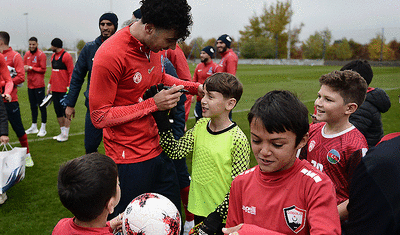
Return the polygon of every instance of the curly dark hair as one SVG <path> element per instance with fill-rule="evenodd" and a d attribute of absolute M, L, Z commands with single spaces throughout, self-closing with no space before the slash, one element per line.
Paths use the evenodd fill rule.
<path fill-rule="evenodd" d="M 364 101 L 366 96 L 366 92 L 368 87 L 367 83 L 363 77 L 359 73 L 349 70 L 343 71 L 334 71 L 328 74 L 322 75 L 319 80 L 321 86 L 324 85 L 329 86 L 333 90 L 339 93 L 342 97 L 345 103 L 345 104 L 352 103 L 356 103 L 359 107 Z"/>
<path fill-rule="evenodd" d="M 154 24 L 154 27 L 168 30 L 172 29 L 176 31 L 177 38 L 181 40 L 185 40 L 190 34 L 189 27 L 193 24 L 192 17 L 191 12 L 190 14 L 191 9 L 186 0 L 141 0 L 142 5 L 140 8 L 142 15 L 142 22 Z"/>

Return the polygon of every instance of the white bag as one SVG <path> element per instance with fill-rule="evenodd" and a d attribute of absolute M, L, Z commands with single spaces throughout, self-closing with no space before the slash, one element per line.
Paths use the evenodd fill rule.
<path fill-rule="evenodd" d="M 0 152 L 0 194 L 5 192 L 15 184 L 21 181 L 25 176 L 25 164 L 26 164 L 25 160 L 27 152 L 27 147 L 13 147 L 9 144 L 5 145 L 1 144 L 2 150 Z"/>

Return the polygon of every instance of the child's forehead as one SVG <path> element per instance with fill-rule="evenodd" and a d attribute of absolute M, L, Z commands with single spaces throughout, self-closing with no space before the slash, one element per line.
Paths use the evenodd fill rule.
<path fill-rule="evenodd" d="M 339 96 L 343 98 L 340 92 L 340 90 L 335 89 L 332 87 L 328 85 L 321 85 L 320 89 L 318 93 L 324 93 L 324 95 L 333 96 Z"/>
<path fill-rule="evenodd" d="M 285 129 L 285 131 L 281 132 L 274 132 L 276 131 L 269 132 L 266 128 L 263 122 L 260 118 L 254 118 L 250 124 L 250 131 L 252 135 L 256 135 L 260 137 L 262 137 L 262 136 L 269 139 L 282 138 L 286 138 L 289 134 L 289 136 L 296 135 L 294 132 Z"/>

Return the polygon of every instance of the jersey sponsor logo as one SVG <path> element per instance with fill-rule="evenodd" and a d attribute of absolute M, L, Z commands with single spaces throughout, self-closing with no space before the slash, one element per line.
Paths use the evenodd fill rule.
<path fill-rule="evenodd" d="M 202 72 L 202 69 L 200 69 L 197 71 L 198 73 Z"/>
<path fill-rule="evenodd" d="M 294 205 L 293 206 L 285 208 L 283 210 L 286 222 L 288 226 L 293 232 L 297 234 L 298 233 L 305 227 L 306 221 L 306 210 L 302 209 L 299 208 Z"/>
<path fill-rule="evenodd" d="M 133 77 L 133 81 L 137 84 L 141 82 L 142 78 L 142 76 L 140 72 L 136 72 L 134 76 Z"/>
<path fill-rule="evenodd" d="M 242 210 L 246 213 L 253 214 L 251 215 L 256 215 L 256 207 L 252 206 L 246 206 L 242 205 Z"/>
<path fill-rule="evenodd" d="M 316 144 L 316 143 L 313 139 L 309 144 L 308 151 L 311 152 L 314 148 Z"/>
<path fill-rule="evenodd" d="M 340 162 L 340 155 L 338 151 L 334 149 L 332 149 L 328 152 L 327 157 L 327 159 L 329 163 L 334 164 L 338 164 L 336 163 Z"/>
<path fill-rule="evenodd" d="M 309 176 L 311 178 L 317 183 L 321 181 L 322 181 L 322 180 L 318 174 L 312 171 L 305 168 L 304 168 L 300 171 L 307 176 Z"/>

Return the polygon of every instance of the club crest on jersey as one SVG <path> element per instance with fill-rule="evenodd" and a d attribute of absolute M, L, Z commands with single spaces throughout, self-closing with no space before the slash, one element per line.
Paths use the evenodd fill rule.
<path fill-rule="evenodd" d="M 306 221 L 306 210 L 301 209 L 293 205 L 293 206 L 286 208 L 283 209 L 286 222 L 288 226 L 294 233 L 298 233 L 299 232 L 305 227 Z"/>
<path fill-rule="evenodd" d="M 142 76 L 140 72 L 136 72 L 134 76 L 133 77 L 133 81 L 137 84 L 141 82 L 142 78 Z"/>
<path fill-rule="evenodd" d="M 214 68 L 210 67 L 207 73 L 207 75 L 212 75 L 213 74 L 213 70 L 212 69 Z"/>
<path fill-rule="evenodd" d="M 315 146 L 316 144 L 316 143 L 313 139 L 309 144 L 308 151 L 311 152 Z"/>
<path fill-rule="evenodd" d="M 332 149 L 328 152 L 327 156 L 327 160 L 332 164 L 338 164 L 336 163 L 340 162 L 340 156 L 339 152 L 334 149 Z"/>

